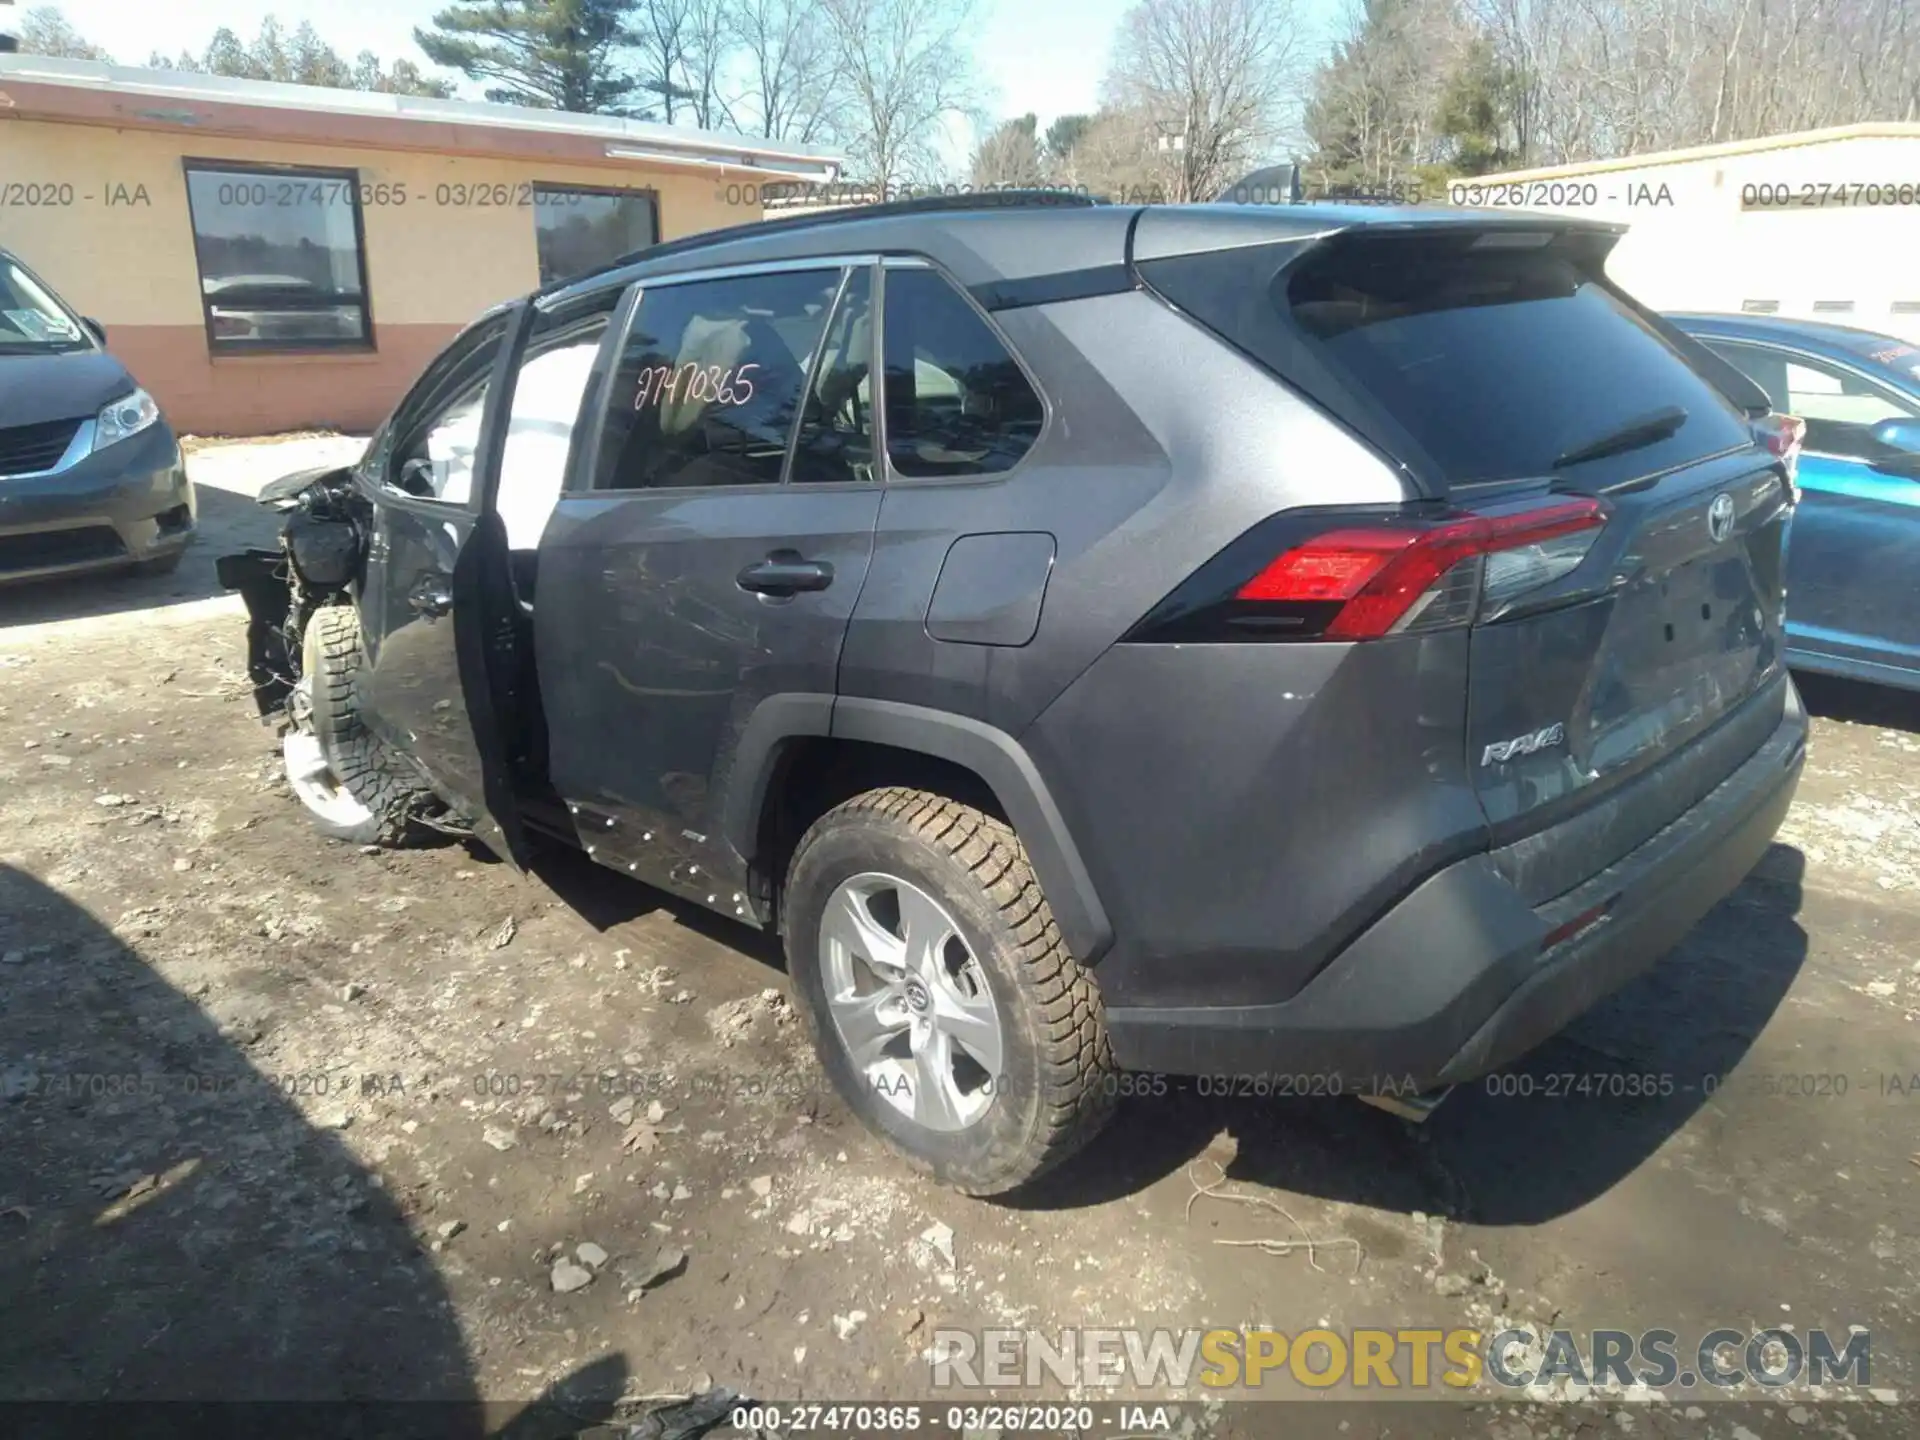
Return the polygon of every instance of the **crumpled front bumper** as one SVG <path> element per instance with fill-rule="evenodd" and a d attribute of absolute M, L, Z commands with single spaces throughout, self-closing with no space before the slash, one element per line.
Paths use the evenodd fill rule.
<path fill-rule="evenodd" d="M 287 557 L 279 550 L 251 549 L 216 558 L 216 575 L 223 588 L 240 593 L 248 612 L 248 669 L 257 709 L 263 718 L 275 717 L 282 710 L 298 677 L 298 657 L 291 653 L 286 632 L 293 599 Z"/>

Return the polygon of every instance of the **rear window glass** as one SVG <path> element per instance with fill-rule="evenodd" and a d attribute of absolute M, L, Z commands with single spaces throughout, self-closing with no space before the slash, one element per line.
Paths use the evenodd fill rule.
<path fill-rule="evenodd" d="M 1468 240 L 1427 236 L 1340 242 L 1264 277 L 1265 303 L 1214 293 L 1189 262 L 1176 282 L 1187 292 L 1168 297 L 1329 406 L 1387 451 L 1447 486 L 1560 475 L 1583 488 L 1661 470 L 1750 442 L 1742 415 L 1576 257 L 1556 248 L 1471 250 Z M 1667 435 L 1628 451 L 1556 468 L 1555 461 L 1632 423 L 1678 406 L 1687 418 Z M 1228 252 L 1204 258 L 1225 268 L 1248 263 Z"/>

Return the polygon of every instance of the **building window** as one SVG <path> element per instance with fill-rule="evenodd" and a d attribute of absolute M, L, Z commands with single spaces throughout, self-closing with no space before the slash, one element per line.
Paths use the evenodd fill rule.
<path fill-rule="evenodd" d="M 658 240 L 657 200 L 652 191 L 582 189 L 538 184 L 534 188 L 534 211 L 540 283 L 544 285 L 599 269 L 624 256 L 654 245 Z"/>
<path fill-rule="evenodd" d="M 372 337 L 365 282 L 364 245 L 356 171 L 238 167 L 188 160 L 186 174 L 205 319 L 211 350 L 226 353 L 370 347 Z"/>

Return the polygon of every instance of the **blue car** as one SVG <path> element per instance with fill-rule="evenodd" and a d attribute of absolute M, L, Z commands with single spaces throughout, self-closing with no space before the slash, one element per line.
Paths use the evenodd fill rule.
<path fill-rule="evenodd" d="M 1786 622 L 1789 664 L 1799 669 L 1920 691 L 1920 345 L 1865 331 L 1820 323 L 1746 315 L 1680 314 L 1667 317 L 1764 388 L 1776 409 L 1806 422 L 1797 472 L 1801 495 L 1788 541 Z"/>

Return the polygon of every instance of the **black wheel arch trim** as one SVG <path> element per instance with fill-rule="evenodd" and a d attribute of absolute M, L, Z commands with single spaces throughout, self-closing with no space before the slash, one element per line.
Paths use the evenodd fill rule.
<path fill-rule="evenodd" d="M 977 719 L 898 702 L 845 696 L 782 694 L 763 699 L 749 718 L 738 743 L 723 812 L 726 840 L 739 855 L 749 860 L 755 855 L 759 823 L 781 743 L 793 737 L 822 736 L 880 744 L 945 760 L 975 773 L 990 788 L 1023 844 L 1061 932 L 1076 960 L 1092 965 L 1112 946 L 1112 925 L 1065 820 L 1032 759 L 1014 737 Z"/>
<path fill-rule="evenodd" d="M 781 693 L 765 697 L 754 708 L 736 743 L 721 811 L 722 835 L 742 864 L 754 860 L 758 847 L 759 824 L 773 779 L 780 746 L 789 739 L 829 736 L 835 697 L 826 693 Z"/>

